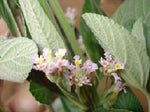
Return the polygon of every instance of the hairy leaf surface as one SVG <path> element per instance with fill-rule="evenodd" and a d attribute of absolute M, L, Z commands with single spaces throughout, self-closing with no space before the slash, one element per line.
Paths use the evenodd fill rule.
<path fill-rule="evenodd" d="M 112 17 L 114 20 L 115 21 L 120 24 L 123 25 L 129 20 L 136 20 L 141 17 L 143 17 L 144 23 L 148 25 L 149 27 L 150 25 L 150 0 L 125 0 L 122 4 L 117 10 Z"/>
<path fill-rule="evenodd" d="M 146 50 L 143 50 L 144 45 L 142 47 L 135 44 L 140 44 L 138 43 L 137 42 L 137 38 L 129 33 L 128 30 L 121 26 L 117 24 L 112 20 L 106 17 L 95 14 L 87 13 L 88 14 L 84 14 L 83 17 L 85 20 L 87 24 L 92 30 L 97 37 L 97 39 L 102 46 L 105 50 L 106 51 L 110 51 L 112 55 L 120 61 L 120 62 L 125 64 L 125 69 L 126 70 L 122 71 L 122 76 L 126 81 L 128 83 L 133 86 L 137 88 L 145 87 L 148 75 L 149 75 L 147 72 L 149 69 L 149 58 L 148 58 Z M 148 67 L 145 67 L 146 64 Z M 139 39 L 142 41 L 140 37 Z"/>
<path fill-rule="evenodd" d="M 21 37 L 17 38 L 14 38 L 7 40 L 0 40 L 0 79 L 9 80 L 9 81 L 22 82 L 28 77 L 28 74 L 32 68 L 32 66 L 31 59 L 34 54 L 37 53 L 37 48 L 34 42 L 33 41 L 26 38 L 22 38 Z"/>
<path fill-rule="evenodd" d="M 58 33 L 52 23 L 47 16 L 41 6 L 39 1 L 37 0 L 19 0 L 21 7 L 22 10 L 27 24 L 33 40 L 37 43 L 40 49 L 40 52 L 43 48 L 47 47 L 51 49 L 55 52 L 58 48 L 64 48 L 64 44 L 63 41 Z"/>

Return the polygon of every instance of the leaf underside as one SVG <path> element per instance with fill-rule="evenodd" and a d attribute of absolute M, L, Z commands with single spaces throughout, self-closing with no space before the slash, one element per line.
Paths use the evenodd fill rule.
<path fill-rule="evenodd" d="M 60 36 L 56 30 L 54 26 L 49 19 L 42 8 L 39 1 L 37 0 L 19 0 L 21 7 L 22 10 L 28 27 L 31 34 L 33 40 L 37 43 L 39 48 L 41 52 L 43 48 L 47 47 L 51 49 L 55 52 L 58 48 L 65 48 L 63 41 Z"/>
<path fill-rule="evenodd" d="M 34 54 L 37 53 L 37 48 L 34 42 L 33 41 L 26 38 L 18 37 L 19 38 L 14 38 L 6 40 L 2 40 L 2 42 L 0 42 L 0 79 L 9 80 L 9 81 L 22 82 L 28 77 L 28 74 L 32 68 L 32 66 L 31 59 Z"/>

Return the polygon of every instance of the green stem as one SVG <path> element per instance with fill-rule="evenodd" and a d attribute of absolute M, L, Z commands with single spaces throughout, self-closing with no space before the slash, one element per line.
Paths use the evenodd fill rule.
<path fill-rule="evenodd" d="M 80 56 L 83 61 L 84 61 L 83 55 L 80 49 L 78 43 L 77 45 L 76 39 L 68 23 L 67 22 L 62 10 L 61 9 L 57 1 L 58 0 L 49 0 L 50 3 L 56 15 L 56 16 L 58 19 L 66 35 L 66 36 L 71 44 L 73 51 L 74 49 L 75 54 L 81 55 Z"/>
<path fill-rule="evenodd" d="M 62 83 L 60 82 L 58 82 L 57 85 L 66 97 L 75 104 L 81 109 L 84 111 L 86 111 L 88 108 L 78 100 L 78 98 L 64 88 Z"/>

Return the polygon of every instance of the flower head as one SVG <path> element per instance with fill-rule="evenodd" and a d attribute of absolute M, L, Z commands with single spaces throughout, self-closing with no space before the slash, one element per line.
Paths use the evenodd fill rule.
<path fill-rule="evenodd" d="M 84 64 L 82 68 L 84 71 L 85 69 L 86 74 L 91 74 L 89 73 L 93 72 L 98 69 L 98 68 L 97 64 L 92 62 L 91 60 L 87 60 Z"/>
<path fill-rule="evenodd" d="M 70 19 L 74 19 L 76 15 L 76 8 L 67 7 L 66 10 L 65 16 Z"/>
<path fill-rule="evenodd" d="M 43 51 L 43 55 L 45 58 L 50 57 L 51 57 L 52 52 L 51 51 L 49 48 L 44 48 Z"/>
<path fill-rule="evenodd" d="M 105 52 L 104 54 L 107 61 L 110 62 L 112 59 L 112 55 L 111 57 L 110 52 Z"/>
<path fill-rule="evenodd" d="M 32 59 L 32 63 L 35 64 L 42 65 L 44 62 L 44 57 L 41 55 L 39 58 L 38 54 L 34 54 L 36 55 L 33 55 Z"/>
<path fill-rule="evenodd" d="M 91 85 L 90 81 L 87 76 L 83 76 L 81 79 L 81 81 L 77 84 L 80 86 L 87 85 L 92 86 L 92 83 Z"/>
<path fill-rule="evenodd" d="M 56 58 L 61 60 L 65 55 L 67 51 L 66 49 L 59 49 L 58 52 L 55 53 L 56 57 Z"/>
<path fill-rule="evenodd" d="M 81 60 L 79 55 L 76 55 L 73 57 L 75 60 L 76 67 L 79 67 L 82 61 L 83 60 Z"/>
<path fill-rule="evenodd" d="M 114 76 L 115 82 L 116 84 L 117 82 L 122 80 L 121 79 L 117 74 L 118 73 L 112 73 L 113 78 Z"/>
<path fill-rule="evenodd" d="M 109 62 L 101 57 L 101 58 L 99 62 L 105 69 L 109 64 Z"/>
<path fill-rule="evenodd" d="M 123 89 L 124 93 L 128 93 L 127 92 L 122 82 L 121 81 L 117 81 L 115 86 L 115 90 L 120 91 L 122 91 Z"/>

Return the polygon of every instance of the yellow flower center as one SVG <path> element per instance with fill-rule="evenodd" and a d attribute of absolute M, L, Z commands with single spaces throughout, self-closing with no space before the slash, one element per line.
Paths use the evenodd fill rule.
<path fill-rule="evenodd" d="M 121 69 L 121 65 L 117 65 L 115 66 L 119 69 Z"/>
<path fill-rule="evenodd" d="M 48 52 L 45 54 L 49 57 L 52 55 L 50 54 L 52 53 Z"/>
<path fill-rule="evenodd" d="M 76 67 L 79 67 L 81 62 L 79 61 L 81 60 L 77 60 L 75 61 Z"/>
<path fill-rule="evenodd" d="M 37 60 L 37 63 L 41 64 L 40 65 L 44 62 L 42 61 L 44 60 L 41 59 Z"/>
<path fill-rule="evenodd" d="M 76 64 L 80 64 L 80 61 L 78 60 L 75 61 Z"/>
<path fill-rule="evenodd" d="M 60 54 L 57 56 L 61 58 L 62 56 L 62 54 Z"/>

